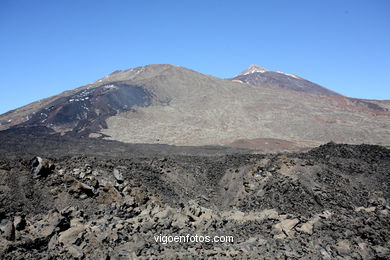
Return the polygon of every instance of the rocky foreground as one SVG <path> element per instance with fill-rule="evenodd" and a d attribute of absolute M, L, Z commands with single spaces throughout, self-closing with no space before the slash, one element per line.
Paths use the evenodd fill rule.
<path fill-rule="evenodd" d="M 331 143 L 301 154 L 256 155 L 246 154 L 207 156 L 171 155 L 142 157 L 121 155 L 116 158 L 84 156 L 45 158 L 36 157 L 32 159 L 17 159 L 4 156 L 0 161 L 0 259 L 7 259 L 226 259 L 390 259 L 390 150 L 382 147 L 365 145 L 354 146 Z M 167 235 L 176 236 L 188 234 L 194 236 L 233 236 L 234 242 L 218 243 L 207 242 L 168 243 L 156 242 L 155 237 Z"/>

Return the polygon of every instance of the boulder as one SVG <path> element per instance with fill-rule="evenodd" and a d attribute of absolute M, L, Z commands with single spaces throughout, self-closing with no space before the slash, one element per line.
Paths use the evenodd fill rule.
<path fill-rule="evenodd" d="M 372 250 L 370 248 L 367 243 L 363 242 L 359 243 L 358 242 L 358 247 L 357 251 L 360 255 L 362 258 L 363 259 L 369 259 L 370 255 L 372 254 Z"/>
<path fill-rule="evenodd" d="M 123 183 L 124 179 L 122 174 L 120 173 L 118 169 L 114 168 L 113 171 L 114 178 L 115 178 L 118 183 Z"/>
<path fill-rule="evenodd" d="M 345 240 L 341 240 L 336 244 L 335 248 L 338 254 L 342 256 L 345 256 L 350 254 L 351 252 L 351 246 L 349 241 L 344 239 Z"/>
<path fill-rule="evenodd" d="M 35 157 L 32 161 L 32 165 L 31 163 L 32 168 L 31 170 L 34 178 L 36 178 L 45 177 L 51 173 L 52 173 L 55 168 L 55 165 L 50 161 L 43 159 L 40 157 Z"/>
<path fill-rule="evenodd" d="M 46 217 L 39 221 L 35 223 L 35 227 L 34 231 L 36 238 L 42 239 L 46 239 L 52 236 L 55 232 L 57 227 L 62 223 L 64 218 L 61 214 L 56 211 L 51 211 Z"/>
<path fill-rule="evenodd" d="M 92 187 L 84 183 L 76 181 L 72 186 L 70 190 L 75 193 L 85 194 L 86 195 L 92 197 L 94 194 L 95 189 Z"/>
<path fill-rule="evenodd" d="M 301 227 L 297 227 L 296 230 L 301 232 L 306 233 L 310 235 L 313 234 L 313 228 L 314 224 L 320 220 L 320 218 L 319 217 L 315 217 L 304 223 Z"/>
<path fill-rule="evenodd" d="M 59 242 L 65 244 L 74 244 L 76 241 L 80 233 L 82 233 L 85 229 L 84 225 L 79 225 L 72 227 L 60 233 L 58 240 Z"/>
<path fill-rule="evenodd" d="M 97 200 L 99 203 L 104 204 L 110 204 L 114 202 L 121 201 L 123 201 L 123 198 L 119 191 L 116 188 L 109 184 L 108 184 L 102 188 L 103 192 L 99 192 L 99 194 Z"/>
<path fill-rule="evenodd" d="M 71 256 L 76 259 L 81 259 L 84 255 L 80 247 L 73 245 L 69 245 L 65 247 L 67 248 L 66 249 Z"/>
<path fill-rule="evenodd" d="M 280 232 L 281 231 L 286 235 L 288 236 L 292 234 L 293 230 L 293 229 L 299 222 L 300 221 L 296 218 L 292 219 L 287 219 L 283 220 L 279 223 L 274 226 L 274 228 L 275 230 Z"/>
<path fill-rule="evenodd" d="M 12 221 L 8 221 L 7 223 L 2 229 L 3 234 L 2 234 L 4 238 L 10 241 L 14 241 L 15 239 L 15 227 Z"/>
<path fill-rule="evenodd" d="M 26 225 L 26 222 L 24 217 L 19 216 L 15 216 L 14 219 L 14 223 L 15 229 L 19 231 L 24 229 Z"/>

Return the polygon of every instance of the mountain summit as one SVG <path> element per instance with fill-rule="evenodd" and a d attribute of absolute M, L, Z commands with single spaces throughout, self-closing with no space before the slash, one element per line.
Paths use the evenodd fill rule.
<path fill-rule="evenodd" d="M 254 73 L 263 73 L 267 71 L 269 71 L 269 70 L 259 66 L 255 64 L 254 64 L 250 66 L 245 70 L 243 71 L 239 74 L 236 76 L 242 75 L 246 75 Z"/>
<path fill-rule="evenodd" d="M 245 70 L 233 78 L 232 80 L 249 84 L 254 86 L 263 87 L 275 88 L 279 88 L 297 91 L 301 92 L 310 93 L 329 96 L 342 96 L 337 93 L 319 85 L 304 79 L 298 76 L 281 72 L 276 72 L 268 70 L 257 65 L 251 65 Z"/>
<path fill-rule="evenodd" d="M 315 89 L 314 83 L 298 78 L 271 71 L 259 72 L 259 68 L 253 66 L 252 73 L 235 77 L 242 81 L 253 79 L 262 79 L 266 84 L 252 85 L 221 79 L 178 66 L 156 64 L 115 72 L 88 85 L 53 96 L 0 115 L 0 130 L 18 128 L 45 127 L 63 135 L 72 135 L 113 140 L 129 143 L 155 143 L 177 145 L 224 145 L 265 149 L 277 147 L 285 149 L 313 146 L 331 141 L 347 143 L 366 143 L 390 145 L 390 117 L 388 101 L 372 101 L 348 98 L 337 95 L 314 95 L 308 91 L 292 91 L 293 86 L 302 86 L 304 90 Z"/>

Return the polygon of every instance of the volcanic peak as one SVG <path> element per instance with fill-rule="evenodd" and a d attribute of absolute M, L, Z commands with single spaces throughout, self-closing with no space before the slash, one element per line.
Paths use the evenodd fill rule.
<path fill-rule="evenodd" d="M 239 74 L 237 75 L 246 75 L 254 73 L 263 73 L 267 71 L 269 71 L 269 70 L 259 66 L 255 64 L 251 65 L 247 68 L 247 69 L 243 71 Z"/>

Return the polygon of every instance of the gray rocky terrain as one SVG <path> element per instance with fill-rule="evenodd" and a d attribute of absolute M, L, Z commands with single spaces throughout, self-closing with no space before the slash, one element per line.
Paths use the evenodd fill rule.
<path fill-rule="evenodd" d="M 390 175 L 390 150 L 381 147 L 369 145 L 341 145 L 330 143 L 304 153 L 264 154 L 237 153 L 232 150 L 217 154 L 194 155 L 199 151 L 168 150 L 163 153 L 140 155 L 134 147 L 126 152 L 110 149 L 109 141 L 89 145 L 90 152 L 75 151 L 74 155 L 62 156 L 60 147 L 58 153 L 42 152 L 31 158 L 28 148 L 25 153 L 18 149 L 0 155 L 0 258 L 5 259 L 390 259 Z M 232 236 L 235 241 L 227 243 L 207 243 L 203 242 L 169 243 L 156 242 L 155 235 L 187 236 Z M 97 155 L 92 151 L 104 148 L 108 150 Z"/>

